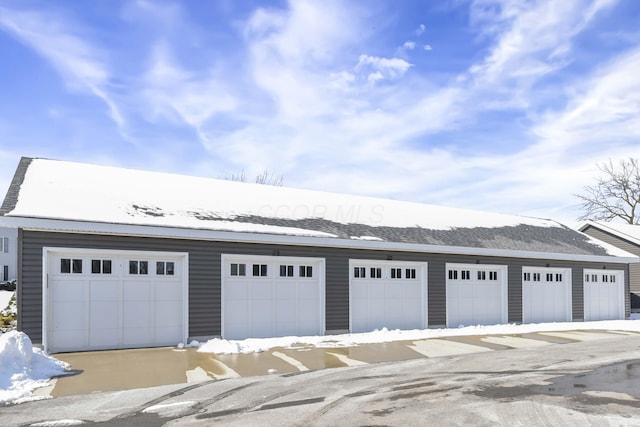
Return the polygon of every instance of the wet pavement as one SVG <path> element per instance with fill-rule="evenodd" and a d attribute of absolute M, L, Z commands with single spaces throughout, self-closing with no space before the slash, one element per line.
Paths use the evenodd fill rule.
<path fill-rule="evenodd" d="M 500 335 L 417 341 L 384 345 L 389 353 L 406 352 L 410 345 L 424 352 L 441 355 L 447 348 L 461 353 L 447 357 L 423 357 L 390 363 L 365 363 L 361 353 L 351 353 L 355 349 L 325 350 L 343 357 L 330 356 L 328 360 L 362 364 L 350 367 L 301 371 L 314 365 L 307 359 L 304 366 L 300 354 L 313 354 L 305 349 L 277 349 L 256 355 L 237 355 L 236 361 L 242 364 L 265 357 L 262 372 L 278 360 L 295 372 L 158 386 L 120 391 L 67 396 L 30 402 L 0 408 L 0 426 L 35 427 L 69 425 L 142 426 L 146 427 L 208 425 L 240 427 L 277 425 L 282 426 L 325 426 L 348 425 L 360 426 L 423 425 L 435 426 L 466 425 L 491 427 L 500 426 L 640 426 L 640 333 L 576 331 L 557 336 L 546 333 L 510 337 Z M 138 351 L 148 356 L 157 351 L 183 355 L 187 361 L 190 351 L 174 352 L 170 348 Z M 224 363 L 213 355 L 215 369 L 232 362 L 230 354 Z M 202 361 L 186 366 L 204 370 Z M 469 346 L 486 350 L 468 354 Z M 523 339 L 539 342 L 527 348 Z M 540 345 L 552 336 L 552 343 Z M 115 358 L 125 352 L 111 352 Z M 235 366 L 242 373 L 242 366 Z"/>
<path fill-rule="evenodd" d="M 339 348 L 318 348 L 304 345 L 288 348 L 274 348 L 265 352 L 245 354 L 223 354 L 199 353 L 197 349 L 159 348 L 56 354 L 56 358 L 69 363 L 74 374 L 52 380 L 49 387 L 37 390 L 38 395 L 55 397 L 152 387 L 163 385 L 197 383 L 205 381 L 279 374 L 290 374 L 334 368 L 429 358 L 501 351 L 513 349 L 540 348 L 554 344 L 562 344 L 618 338 L 625 335 L 640 337 L 639 333 L 619 331 L 576 331 L 529 333 L 518 335 L 465 336 L 370 344 Z"/>

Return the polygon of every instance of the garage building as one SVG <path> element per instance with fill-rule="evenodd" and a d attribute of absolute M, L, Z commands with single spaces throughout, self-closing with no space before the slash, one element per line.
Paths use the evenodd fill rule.
<path fill-rule="evenodd" d="M 215 337 L 242 338 L 363 332 L 381 328 L 406 329 L 515 322 L 577 321 L 595 319 L 623 319 L 629 315 L 629 264 L 638 261 L 632 255 L 550 220 L 487 213 L 397 201 L 41 159 L 22 158 L 0 212 L 0 226 L 18 230 L 18 328 L 52 352 L 163 346 Z"/>

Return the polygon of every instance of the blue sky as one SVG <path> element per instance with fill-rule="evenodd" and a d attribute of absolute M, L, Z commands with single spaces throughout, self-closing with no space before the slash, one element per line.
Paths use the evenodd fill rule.
<path fill-rule="evenodd" d="M 43 157 L 217 178 L 242 171 L 250 177 L 266 170 L 283 177 L 286 186 L 378 196 L 465 208 L 543 217 L 570 223 L 580 214 L 575 194 L 597 177 L 596 164 L 640 155 L 640 2 L 633 0 L 546 0 L 256 1 L 211 0 L 175 1 L 60 0 L 54 1 L 0 0 L 0 162 L 0 193 L 4 194 L 20 156 Z"/>

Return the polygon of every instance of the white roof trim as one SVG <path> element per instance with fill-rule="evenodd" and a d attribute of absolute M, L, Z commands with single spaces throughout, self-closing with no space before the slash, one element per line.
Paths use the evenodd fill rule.
<path fill-rule="evenodd" d="M 252 233 L 245 233 L 199 229 L 118 224 L 15 217 L 0 217 L 0 224 L 12 227 L 18 227 L 28 230 L 76 233 L 97 234 L 200 240 L 287 245 L 328 247 L 392 251 L 399 251 L 446 254 L 458 254 L 480 256 L 490 256 L 514 258 L 532 258 L 536 259 L 615 263 L 626 264 L 640 262 L 640 258 L 629 253 L 629 257 L 569 254 L 482 248 L 390 242 L 382 241 L 283 235 Z"/>
<path fill-rule="evenodd" d="M 593 221 L 587 221 L 579 226 L 578 230 L 582 232 L 589 227 L 593 227 L 601 230 L 611 234 L 615 236 L 628 241 L 636 245 L 640 246 L 640 239 L 629 234 L 625 233 L 621 231 L 616 228 L 608 226 L 606 223 Z M 640 225 L 636 226 L 640 229 Z"/>

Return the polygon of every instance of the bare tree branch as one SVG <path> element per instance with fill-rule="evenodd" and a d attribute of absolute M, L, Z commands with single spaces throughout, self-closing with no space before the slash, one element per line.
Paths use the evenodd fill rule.
<path fill-rule="evenodd" d="M 638 159 L 629 158 L 628 160 L 621 160 L 617 165 L 610 159 L 608 163 L 598 164 L 597 166 L 602 175 L 596 179 L 596 184 L 584 187 L 584 194 L 576 195 L 582 202 L 581 206 L 584 212 L 578 219 L 583 220 L 595 220 L 610 221 L 619 219 L 631 224 L 640 224 L 640 217 L 637 213 L 640 202 L 640 163 Z"/>
<path fill-rule="evenodd" d="M 283 186 L 283 176 L 276 176 L 267 170 L 264 170 L 263 172 L 257 175 L 254 180 L 255 183 L 260 184 L 276 186 Z M 221 179 L 231 181 L 244 182 L 248 182 L 245 172 L 241 171 L 240 173 L 227 173 L 218 177 Z"/>

